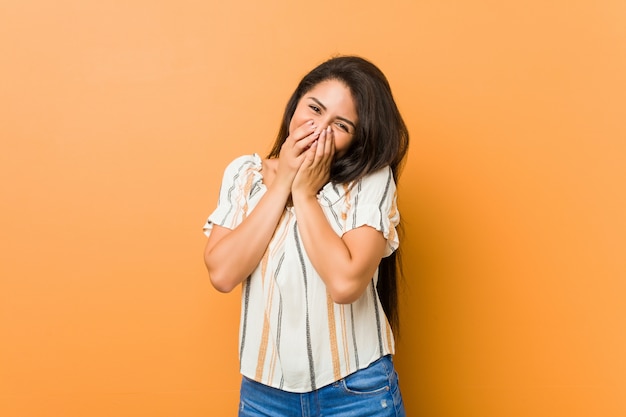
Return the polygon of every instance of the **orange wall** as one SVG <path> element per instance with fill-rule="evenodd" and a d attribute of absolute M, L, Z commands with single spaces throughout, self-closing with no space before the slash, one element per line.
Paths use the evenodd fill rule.
<path fill-rule="evenodd" d="M 413 137 L 409 158 L 400 185 L 401 210 L 406 224 L 406 290 L 403 296 L 403 334 L 396 357 L 409 415 L 439 417 L 626 416 L 626 241 L 626 156 L 626 7 L 623 1 L 418 1 L 220 2 L 131 0 L 110 2 L 6 0 L 0 8 L 0 228 L 0 416 L 141 417 L 235 416 L 238 393 L 237 347 L 238 294 L 220 295 L 210 287 L 202 261 L 202 223 L 214 206 L 223 168 L 237 154 L 268 151 L 283 107 L 296 82 L 310 68 L 335 53 L 355 53 L 370 58 L 387 73 Z"/>

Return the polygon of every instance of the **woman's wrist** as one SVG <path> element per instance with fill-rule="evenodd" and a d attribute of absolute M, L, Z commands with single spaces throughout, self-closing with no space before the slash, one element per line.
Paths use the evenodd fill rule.
<path fill-rule="evenodd" d="M 276 197 L 282 199 L 286 201 L 289 197 L 291 193 L 291 189 L 290 185 L 287 181 L 283 181 L 276 179 L 268 188 L 268 192 L 272 194 Z"/>
<path fill-rule="evenodd" d="M 317 202 L 317 195 L 316 193 L 308 192 L 301 190 L 292 190 L 291 192 L 294 205 L 297 205 L 298 203 Z"/>

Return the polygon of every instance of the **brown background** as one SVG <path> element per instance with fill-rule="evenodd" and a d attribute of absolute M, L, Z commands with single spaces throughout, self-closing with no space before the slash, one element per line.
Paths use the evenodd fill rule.
<path fill-rule="evenodd" d="M 626 199 L 624 189 L 626 174 L 626 4 L 622 1 L 342 1 L 150 1 L 6 0 L 0 6 L 0 415 L 10 417 L 50 416 L 77 417 L 236 416 L 239 379 L 237 361 L 238 290 L 226 296 L 211 289 L 202 261 L 202 224 L 215 205 L 223 168 L 238 154 L 268 151 L 285 102 L 303 73 L 335 53 L 356 54 L 370 58 L 386 72 L 412 135 L 410 154 L 400 184 L 400 204 L 407 235 L 404 247 L 406 278 L 402 315 L 404 329 L 396 358 L 409 417 L 626 416 Z"/>

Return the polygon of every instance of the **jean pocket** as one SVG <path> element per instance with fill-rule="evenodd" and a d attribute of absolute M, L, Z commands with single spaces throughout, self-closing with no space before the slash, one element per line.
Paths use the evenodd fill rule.
<path fill-rule="evenodd" d="M 363 395 L 374 395 L 390 391 L 391 386 L 386 366 L 381 360 L 380 360 L 364 369 L 360 370 L 344 378 L 341 382 L 344 389 L 349 393 Z"/>

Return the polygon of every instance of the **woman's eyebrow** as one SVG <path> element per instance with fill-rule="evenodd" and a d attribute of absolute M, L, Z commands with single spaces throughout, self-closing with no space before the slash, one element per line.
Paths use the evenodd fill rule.
<path fill-rule="evenodd" d="M 348 119 L 347 119 L 343 117 L 338 116 L 337 119 L 341 120 L 348 124 L 354 129 L 356 130 L 356 127 L 354 123 Z"/>
<path fill-rule="evenodd" d="M 309 99 L 310 99 L 316 102 L 323 110 L 327 110 L 326 106 L 320 102 L 317 98 L 310 96 L 309 95 Z"/>
<path fill-rule="evenodd" d="M 340 116 L 338 116 L 337 119 L 341 120 L 348 124 L 352 126 L 352 128 L 356 130 L 356 127 L 354 123 L 348 119 Z M 316 98 L 312 96 L 307 97 L 312 100 L 318 105 L 325 111 L 328 109 Z"/>

